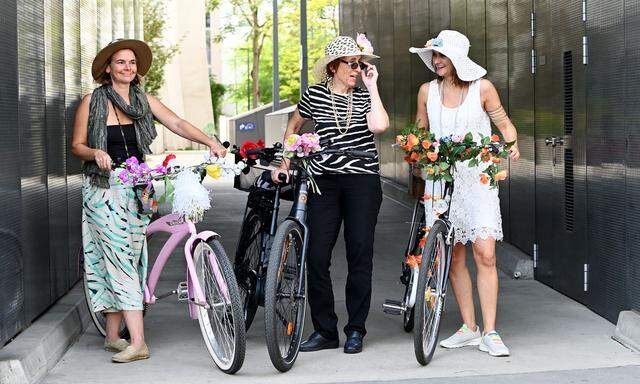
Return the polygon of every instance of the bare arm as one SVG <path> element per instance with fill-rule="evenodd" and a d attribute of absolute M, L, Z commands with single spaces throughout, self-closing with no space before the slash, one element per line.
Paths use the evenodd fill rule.
<path fill-rule="evenodd" d="M 226 150 L 218 140 L 209 138 L 204 132 L 178 116 L 155 97 L 151 95 L 147 95 L 150 107 L 153 114 L 158 121 L 170 130 L 183 138 L 200 143 L 209 147 L 212 154 L 223 158 L 226 154 Z"/>
<path fill-rule="evenodd" d="M 367 88 L 369 92 L 371 101 L 371 110 L 366 116 L 368 128 L 373 134 L 384 133 L 389 126 L 389 117 L 382 103 L 379 93 L 377 85 L 378 74 L 376 66 L 370 63 L 364 62 L 367 67 L 367 71 L 361 71 L 361 77 L 364 84 Z"/>
<path fill-rule="evenodd" d="M 78 158 L 84 161 L 95 161 L 100 169 L 106 170 L 110 170 L 112 160 L 106 152 L 98 149 L 90 148 L 88 145 L 88 131 L 89 109 L 91 98 L 91 93 L 83 97 L 76 111 L 72 136 L 71 149 L 73 155 Z"/>
<path fill-rule="evenodd" d="M 488 114 L 492 121 L 499 130 L 506 142 L 515 142 L 513 146 L 510 149 L 510 157 L 514 160 L 518 160 L 520 156 L 517 140 L 517 131 L 501 104 L 496 88 L 489 80 L 483 79 L 480 84 L 481 96 L 483 108 Z"/>
<path fill-rule="evenodd" d="M 429 83 L 424 83 L 420 87 L 417 98 L 416 126 L 419 128 L 429 129 L 428 115 L 426 106 L 428 98 L 429 88 Z"/>

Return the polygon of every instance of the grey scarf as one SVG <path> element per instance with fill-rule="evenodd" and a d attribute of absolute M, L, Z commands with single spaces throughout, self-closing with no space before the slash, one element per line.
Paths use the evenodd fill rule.
<path fill-rule="evenodd" d="M 89 109 L 88 134 L 88 147 L 107 151 L 107 118 L 109 113 L 108 100 L 118 109 L 123 112 L 133 120 L 135 129 L 138 149 L 144 154 L 150 154 L 150 144 L 157 135 L 155 128 L 153 116 L 145 92 L 138 86 L 131 83 L 129 95 L 129 105 L 124 101 L 110 85 L 104 85 L 94 90 L 92 96 Z M 90 178 L 90 184 L 104 188 L 109 188 L 109 171 L 99 169 L 95 161 L 88 161 L 83 163 L 82 171 L 84 175 Z"/>

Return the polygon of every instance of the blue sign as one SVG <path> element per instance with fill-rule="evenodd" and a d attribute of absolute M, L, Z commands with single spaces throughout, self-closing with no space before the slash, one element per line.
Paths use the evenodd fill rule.
<path fill-rule="evenodd" d="M 239 131 L 250 131 L 255 130 L 256 126 L 254 122 L 245 122 L 239 124 Z"/>

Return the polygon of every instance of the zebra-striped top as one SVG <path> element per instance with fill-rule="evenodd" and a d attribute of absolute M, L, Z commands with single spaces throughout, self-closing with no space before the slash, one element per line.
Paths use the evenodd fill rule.
<path fill-rule="evenodd" d="M 313 119 L 315 126 L 315 131 L 320 137 L 321 141 L 331 140 L 331 148 L 338 149 L 349 149 L 361 151 L 367 151 L 376 153 L 375 158 L 365 159 L 334 155 L 328 155 L 311 162 L 311 172 L 316 175 L 323 174 L 379 174 L 379 169 L 378 157 L 373 134 L 367 127 L 366 114 L 371 111 L 371 101 L 369 92 L 357 87 L 353 88 L 352 111 L 352 117 L 347 130 L 347 117 L 348 95 L 334 93 L 334 103 L 337 113 L 337 117 L 340 127 L 336 127 L 336 120 L 329 90 L 326 83 L 311 85 L 303 94 L 297 107 L 301 116 L 307 119 Z"/>

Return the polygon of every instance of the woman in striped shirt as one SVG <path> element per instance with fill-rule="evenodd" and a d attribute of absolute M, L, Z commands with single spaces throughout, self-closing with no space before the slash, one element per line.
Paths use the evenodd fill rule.
<path fill-rule="evenodd" d="M 298 133 L 307 120 L 313 120 L 316 132 L 323 142 L 330 142 L 332 148 L 374 152 L 376 156 L 370 159 L 354 158 L 338 155 L 329 155 L 311 162 L 310 167 L 321 193 L 309 197 L 308 214 L 310 233 L 310 250 L 308 260 L 309 296 L 314 332 L 301 346 L 300 350 L 304 352 L 338 347 L 339 339 L 330 272 L 331 255 L 343 221 L 345 226 L 344 234 L 347 253 L 348 273 L 346 287 L 346 304 L 349 318 L 344 330 L 347 337 L 344 347 L 344 353 L 359 353 L 362 349 L 362 341 L 366 332 L 365 323 L 370 308 L 373 259 L 374 231 L 382 198 L 378 158 L 373 135 L 384 132 L 389 124 L 389 118 L 382 104 L 377 87 L 378 73 L 375 66 L 366 62 L 375 57 L 372 46 L 364 35 L 358 35 L 357 42 L 350 37 L 339 36 L 326 46 L 325 55 L 315 65 L 314 74 L 319 82 L 306 90 L 288 124 L 284 139 L 294 133 Z M 273 171 L 273 180 L 277 183 L 280 172 L 288 175 L 288 163 L 284 161 L 280 168 Z M 359 77 L 367 90 L 355 86 Z"/>

